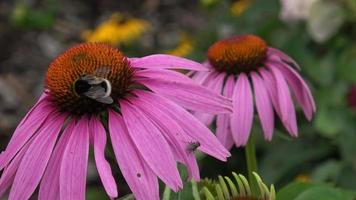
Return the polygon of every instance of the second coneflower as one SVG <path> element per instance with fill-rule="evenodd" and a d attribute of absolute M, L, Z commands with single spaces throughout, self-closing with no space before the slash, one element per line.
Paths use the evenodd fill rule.
<path fill-rule="evenodd" d="M 265 41 L 258 37 L 253 35 L 242 35 L 219 41 L 212 45 L 208 51 L 208 59 L 204 65 L 211 70 L 207 72 L 195 72 L 191 73 L 193 78 L 199 83 L 214 91 L 219 92 L 228 97 L 232 98 L 234 107 L 233 114 L 228 114 L 218 115 L 216 119 L 216 134 L 218 138 L 227 148 L 231 148 L 234 142 L 238 146 L 243 146 L 247 143 L 250 133 L 252 125 L 254 113 L 254 100 L 266 140 L 271 140 L 274 128 L 274 112 L 275 110 L 283 124 L 292 137 L 296 137 L 298 132 L 295 109 L 290 91 L 293 91 L 296 99 L 301 106 L 307 119 L 311 120 L 315 110 L 315 106 L 313 98 L 309 88 L 298 72 L 299 67 L 294 60 L 282 52 L 274 48 L 268 47 Z M 215 117 L 214 115 L 201 113 L 196 113 L 196 116 L 204 123 L 208 125 L 212 123 Z"/>
<path fill-rule="evenodd" d="M 182 188 L 182 182 L 176 164 L 177 160 L 186 165 L 192 179 L 199 180 L 199 169 L 193 152 L 197 149 L 225 161 L 229 153 L 219 142 L 207 128 L 183 108 L 215 113 L 223 113 L 231 111 L 231 103 L 229 99 L 209 91 L 182 74 L 167 69 L 178 68 L 196 70 L 206 70 L 200 64 L 186 59 L 165 55 L 153 55 L 141 58 L 127 58 L 118 50 L 103 44 L 88 43 L 75 46 L 56 58 L 49 67 L 46 77 L 46 89 L 38 102 L 25 117 L 15 131 L 6 149 L 0 156 L 0 170 L 3 170 L 0 180 L 0 196 L 11 187 L 9 200 L 29 199 L 39 185 L 39 199 L 70 199 L 81 200 L 85 199 L 86 177 L 90 143 L 93 147 L 96 165 L 102 182 L 107 193 L 112 199 L 118 196 L 116 183 L 104 154 L 106 148 L 107 134 L 109 135 L 116 159 L 123 176 L 137 199 L 159 199 L 158 178 L 175 191 Z"/>

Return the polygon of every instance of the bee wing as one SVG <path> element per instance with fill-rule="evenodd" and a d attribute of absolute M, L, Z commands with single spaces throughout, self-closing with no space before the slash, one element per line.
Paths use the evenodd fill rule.
<path fill-rule="evenodd" d="M 99 85 L 95 85 L 97 86 L 93 86 L 86 92 L 83 94 L 86 96 L 93 99 L 101 98 L 101 97 L 105 96 L 106 93 L 104 88 Z"/>
<path fill-rule="evenodd" d="M 96 77 L 97 76 L 91 75 L 86 75 L 82 77 L 81 76 L 81 80 L 86 81 L 88 84 L 93 85 L 97 85 L 103 82 L 104 80 L 104 79 Z"/>
<path fill-rule="evenodd" d="M 109 96 L 106 95 L 106 93 L 105 88 L 102 87 L 98 85 L 94 86 L 92 86 L 88 91 L 84 93 L 84 95 L 99 102 L 106 104 L 110 104 L 113 103 L 113 99 Z"/>
<path fill-rule="evenodd" d="M 107 97 L 96 99 L 97 101 L 105 104 L 112 104 L 113 103 L 113 99 L 109 96 Z"/>

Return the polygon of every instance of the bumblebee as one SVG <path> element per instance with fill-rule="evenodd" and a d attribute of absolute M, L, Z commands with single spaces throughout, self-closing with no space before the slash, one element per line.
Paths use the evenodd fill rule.
<path fill-rule="evenodd" d="M 106 68 L 98 68 L 98 70 L 94 73 L 98 75 L 84 75 L 80 78 L 74 83 L 74 89 L 75 93 L 79 96 L 84 96 L 104 104 L 112 104 L 113 100 L 111 96 L 112 88 L 110 81 L 101 77 L 104 77 L 111 71 Z"/>

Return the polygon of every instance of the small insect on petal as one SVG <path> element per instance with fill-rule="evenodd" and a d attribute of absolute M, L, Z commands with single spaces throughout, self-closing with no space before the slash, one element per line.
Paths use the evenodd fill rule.
<path fill-rule="evenodd" d="M 201 143 L 200 145 L 200 142 L 196 141 L 197 142 L 191 142 L 188 144 L 186 150 L 187 148 L 187 151 L 192 153 L 196 151 L 199 146 L 200 148 Z"/>

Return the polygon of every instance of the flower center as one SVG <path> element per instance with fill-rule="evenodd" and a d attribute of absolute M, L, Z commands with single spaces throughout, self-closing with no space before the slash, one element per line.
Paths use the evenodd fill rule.
<path fill-rule="evenodd" d="M 69 49 L 55 59 L 49 66 L 46 76 L 45 86 L 49 91 L 52 101 L 64 111 L 79 115 L 86 113 L 94 113 L 102 111 L 112 104 L 116 100 L 122 97 L 127 93 L 129 85 L 132 83 L 132 78 L 134 71 L 130 66 L 130 64 L 126 57 L 118 50 L 107 45 L 96 43 L 86 43 L 77 45 Z"/>
<path fill-rule="evenodd" d="M 208 58 L 212 65 L 218 71 L 223 71 L 228 73 L 237 74 L 243 72 L 249 72 L 256 69 L 260 67 L 266 57 L 267 49 L 267 45 L 265 41 L 258 37 L 253 35 L 240 35 L 242 36 L 237 36 L 227 39 L 218 41 L 211 46 L 208 51 Z"/>

